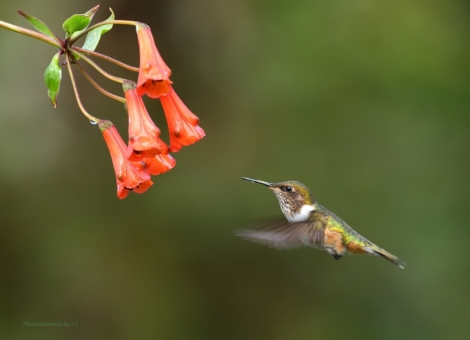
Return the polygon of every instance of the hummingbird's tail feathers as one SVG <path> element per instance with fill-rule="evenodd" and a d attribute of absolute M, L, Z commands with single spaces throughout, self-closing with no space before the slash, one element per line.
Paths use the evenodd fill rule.
<path fill-rule="evenodd" d="M 369 248 L 372 252 L 371 254 L 385 258 L 388 261 L 396 265 L 402 269 L 404 269 L 404 268 L 406 264 L 401 260 L 397 257 L 383 249 L 379 247 L 374 245 L 374 246 Z"/>

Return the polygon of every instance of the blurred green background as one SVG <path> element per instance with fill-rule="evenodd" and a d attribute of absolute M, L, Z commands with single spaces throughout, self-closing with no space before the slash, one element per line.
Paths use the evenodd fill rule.
<path fill-rule="evenodd" d="M 179 0 L 146 2 L 102 1 L 94 22 L 107 18 L 111 6 L 119 19 L 139 20 L 150 25 L 161 54 L 173 72 L 174 88 L 191 110 L 199 116 L 207 137 L 174 155 L 178 164 L 172 171 L 154 178 L 155 185 L 143 195 L 130 194 L 123 202 L 116 197 L 116 183 L 109 153 L 98 128 L 88 123 L 76 105 L 65 68 L 57 109 L 52 108 L 43 83 L 43 73 L 55 51 L 51 46 L 6 30 L 0 30 L 0 191 L 0 330 L 2 339 L 463 339 L 470 337 L 469 195 L 470 150 L 470 7 L 468 1 L 383 1 Z M 281 215 L 275 196 L 264 188 L 241 180 L 241 175 L 268 181 L 298 180 L 309 186 L 319 201 L 368 238 L 403 259 L 408 264 L 404 271 L 378 258 L 352 255 L 336 262 L 326 253 L 309 248 L 281 252 L 235 238 L 232 230 L 249 226 L 255 220 Z M 53 31 L 62 36 L 61 24 L 70 14 L 87 12 L 96 1 L 2 1 L 0 20 L 30 28 L 15 11 L 22 10 L 45 21 Z M 127 116 L 121 105 L 101 95 L 76 72 L 85 106 L 95 117 L 112 120 L 126 137 Z M 138 66 L 138 48 L 134 28 L 122 25 L 107 33 L 96 50 Z M 145 100 L 166 141 L 166 124 L 158 101 Z M 77 322 L 79 327 L 23 327 L 23 322 Z M 137 75 L 98 60 L 107 71 L 135 80 Z M 121 95 L 120 87 L 92 72 L 101 85 Z"/>

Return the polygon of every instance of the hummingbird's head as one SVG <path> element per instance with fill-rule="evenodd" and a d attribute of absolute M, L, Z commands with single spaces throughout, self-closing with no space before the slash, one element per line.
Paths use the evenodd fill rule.
<path fill-rule="evenodd" d="M 314 209 L 315 200 L 309 189 L 302 183 L 295 181 L 288 181 L 276 183 L 271 183 L 243 177 L 241 178 L 256 183 L 263 184 L 273 191 L 278 199 L 282 211 L 286 218 L 291 222 L 299 222 L 308 220 L 310 214 Z"/>

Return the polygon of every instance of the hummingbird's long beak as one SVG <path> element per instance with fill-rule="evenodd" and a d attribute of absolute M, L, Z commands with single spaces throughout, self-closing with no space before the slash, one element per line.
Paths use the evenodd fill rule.
<path fill-rule="evenodd" d="M 241 177 L 242 179 L 255 183 L 263 184 L 264 185 L 270 187 L 272 186 L 272 184 L 264 181 L 253 179 L 245 177 Z"/>

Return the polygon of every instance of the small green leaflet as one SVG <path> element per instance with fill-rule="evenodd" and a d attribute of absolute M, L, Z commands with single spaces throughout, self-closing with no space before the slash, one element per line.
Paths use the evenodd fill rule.
<path fill-rule="evenodd" d="M 78 35 L 82 31 L 87 28 L 91 21 L 91 20 L 98 9 L 100 5 L 98 5 L 93 8 L 84 14 L 75 14 L 68 18 L 63 24 L 63 29 L 66 33 L 67 38 L 73 34 Z"/>
<path fill-rule="evenodd" d="M 54 109 L 57 105 L 57 98 L 60 86 L 62 71 L 61 73 L 61 68 L 59 64 L 59 60 L 60 52 L 57 52 L 52 59 L 50 65 L 46 69 L 44 75 L 44 79 L 46 86 L 48 89 L 48 95 L 52 102 Z"/>
<path fill-rule="evenodd" d="M 56 40 L 57 40 L 57 38 L 48 27 L 45 23 L 38 19 L 22 11 L 18 11 L 18 13 L 24 17 L 37 31 L 46 35 Z"/>
<path fill-rule="evenodd" d="M 89 32 L 86 38 L 85 42 L 82 49 L 86 49 L 90 51 L 94 51 L 96 48 L 99 42 L 101 35 L 102 35 L 110 30 L 113 26 L 112 24 L 108 24 L 96 28 Z M 111 14 L 107 21 L 112 20 L 115 18 L 114 13 L 110 7 Z"/>

